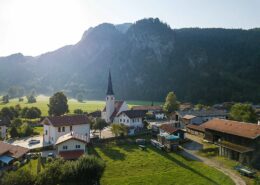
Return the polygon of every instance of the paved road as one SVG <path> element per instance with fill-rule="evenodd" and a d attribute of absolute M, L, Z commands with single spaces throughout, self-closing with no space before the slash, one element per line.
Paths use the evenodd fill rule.
<path fill-rule="evenodd" d="M 41 147 L 46 146 L 49 144 L 43 143 L 43 136 L 34 136 L 32 137 L 26 137 L 18 139 L 13 139 L 8 141 L 9 144 L 11 144 L 24 147 L 30 149 L 43 148 Z M 40 143 L 36 144 L 31 144 L 27 143 L 32 139 L 35 139 L 40 141 Z"/>
<path fill-rule="evenodd" d="M 203 147 L 203 143 L 201 142 L 201 138 L 192 135 L 186 134 L 187 138 L 191 139 L 192 141 L 183 145 L 184 148 L 182 152 L 183 155 L 189 158 L 203 162 L 207 165 L 215 168 L 222 172 L 228 176 L 234 181 L 236 185 L 246 185 L 245 181 L 237 174 L 232 170 L 226 167 L 222 164 L 219 162 L 215 160 L 200 156 L 197 153 L 197 151 Z"/>

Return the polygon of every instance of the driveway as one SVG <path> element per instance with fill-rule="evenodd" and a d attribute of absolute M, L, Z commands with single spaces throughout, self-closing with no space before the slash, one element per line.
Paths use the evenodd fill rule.
<path fill-rule="evenodd" d="M 222 172 L 228 176 L 234 181 L 236 185 L 246 185 L 245 181 L 237 174 L 231 169 L 228 168 L 224 166 L 219 162 L 213 159 L 211 159 L 204 157 L 198 155 L 197 152 L 199 149 L 203 148 L 203 143 L 201 142 L 201 138 L 199 138 L 195 136 L 187 134 L 187 138 L 191 139 L 191 142 L 185 143 L 183 146 L 183 151 L 180 153 L 184 156 L 194 160 L 200 161 L 204 163 L 209 166 L 213 167 L 218 170 Z"/>
<path fill-rule="evenodd" d="M 18 139 L 12 139 L 8 141 L 6 141 L 10 144 L 11 144 L 23 147 L 30 149 L 43 148 L 41 147 L 48 146 L 48 145 L 49 144 L 43 143 L 43 136 L 34 136 L 32 137 L 26 137 Z M 39 140 L 40 142 L 41 143 L 33 144 L 29 144 L 29 141 L 32 139 Z"/>

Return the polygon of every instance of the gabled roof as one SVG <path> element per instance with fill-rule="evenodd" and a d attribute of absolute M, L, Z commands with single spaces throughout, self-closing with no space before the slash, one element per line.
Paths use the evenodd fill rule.
<path fill-rule="evenodd" d="M 182 117 L 184 117 L 186 115 L 192 115 L 198 117 L 216 116 L 226 116 L 229 114 L 226 111 L 222 110 L 214 110 L 210 109 L 212 110 L 197 110 L 181 111 L 177 111 L 178 114 Z"/>
<path fill-rule="evenodd" d="M 19 158 L 28 152 L 29 152 L 29 149 L 23 147 L 10 144 L 2 142 L 1 140 L 0 142 L 0 155 L 4 155 L 3 154 L 10 156 L 14 158 Z"/>
<path fill-rule="evenodd" d="M 174 127 L 174 125 L 170 123 L 166 123 L 168 124 L 162 124 L 160 127 L 160 129 L 170 134 L 172 134 L 181 129 Z"/>
<path fill-rule="evenodd" d="M 139 117 L 143 118 L 147 112 L 148 111 L 142 110 L 125 110 L 127 111 L 122 111 L 118 116 L 124 113 L 125 114 L 131 119 L 134 118 L 141 118 Z"/>
<path fill-rule="evenodd" d="M 87 137 L 81 134 L 77 134 L 77 133 L 76 133 L 73 132 L 69 133 L 59 137 L 56 142 L 55 145 L 58 145 L 69 140 L 75 140 L 85 143 L 87 143 Z"/>
<path fill-rule="evenodd" d="M 198 125 L 190 124 L 186 126 L 186 128 L 197 131 L 201 132 L 205 132 L 205 129 L 202 123 L 202 125 Z"/>
<path fill-rule="evenodd" d="M 134 106 L 130 109 L 135 110 L 139 110 L 154 111 L 162 111 L 162 107 L 160 106 Z"/>
<path fill-rule="evenodd" d="M 115 103 L 115 109 L 111 116 L 110 115 L 110 119 L 113 119 L 118 113 L 122 106 L 125 101 L 120 100 L 116 100 Z M 103 110 L 104 113 L 106 110 L 106 105 Z"/>
<path fill-rule="evenodd" d="M 195 118 L 197 116 L 191 115 L 186 115 L 182 118 L 185 119 L 189 120 Z"/>
<path fill-rule="evenodd" d="M 42 121 L 43 124 L 48 125 L 50 124 L 54 126 L 55 127 L 64 126 L 79 125 L 84 124 L 88 124 L 89 121 L 87 116 L 85 115 L 65 115 L 63 116 L 47 117 Z"/>
<path fill-rule="evenodd" d="M 216 131 L 229 134 L 247 138 L 254 139 L 260 136 L 260 125 L 255 124 L 251 123 L 247 123 L 235 121 L 220 119 L 213 119 L 201 125 L 205 128 L 206 131 L 207 129 Z"/>

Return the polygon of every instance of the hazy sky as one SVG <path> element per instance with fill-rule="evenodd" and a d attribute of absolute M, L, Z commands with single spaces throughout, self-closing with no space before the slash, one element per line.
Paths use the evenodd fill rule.
<path fill-rule="evenodd" d="M 20 52 L 26 55 L 31 55 L 35 56 L 48 51 L 54 50 L 68 44 L 73 44 L 79 41 L 84 31 L 90 27 L 104 22 L 115 23 L 134 22 L 140 19 L 150 17 L 157 17 L 169 24 L 172 28 L 193 27 L 213 27 L 236 28 L 247 28 L 260 27 L 260 0 L 0 0 L 0 57 L 14 53 Z"/>

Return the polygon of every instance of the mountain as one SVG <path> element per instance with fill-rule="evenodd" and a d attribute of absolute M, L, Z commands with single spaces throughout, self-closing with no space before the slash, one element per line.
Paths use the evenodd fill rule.
<path fill-rule="evenodd" d="M 68 45 L 57 50 L 34 57 L 25 56 L 18 54 L 0 58 L 0 94 L 6 93 L 10 87 L 16 86 L 23 87 L 27 94 L 35 89 L 37 93 L 52 94 L 56 91 L 63 90 L 67 95 L 75 97 L 82 93 L 87 99 L 103 99 L 106 91 L 108 70 L 111 69 L 114 88 L 117 99 L 163 101 L 168 91 L 175 91 L 179 100 L 197 103 L 212 103 L 228 101 L 248 101 L 256 103 L 260 103 L 260 29 L 243 30 L 239 29 L 219 29 L 213 28 L 205 29 L 195 28 L 173 29 L 158 19 L 142 19 L 133 24 L 129 23 L 118 25 L 105 23 L 89 29 L 84 33 L 80 41 L 74 45 Z"/>

